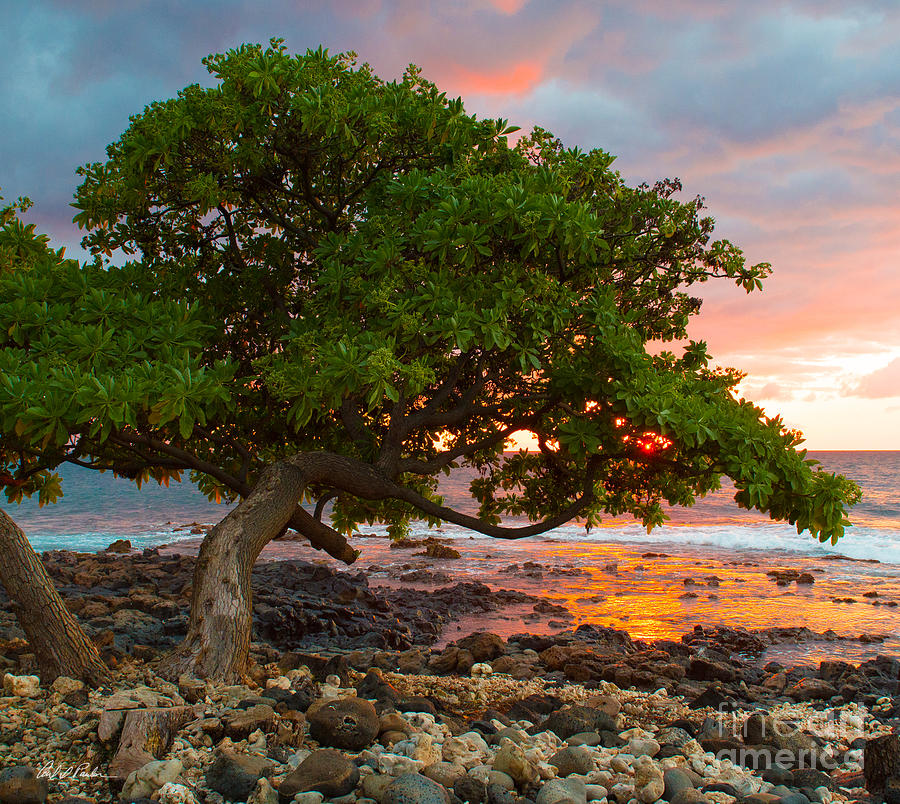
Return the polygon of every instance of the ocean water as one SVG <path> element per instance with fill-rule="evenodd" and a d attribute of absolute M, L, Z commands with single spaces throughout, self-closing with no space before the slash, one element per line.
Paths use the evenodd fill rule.
<path fill-rule="evenodd" d="M 430 588 L 468 579 L 549 598 L 562 609 L 541 615 L 528 606 L 478 616 L 477 621 L 449 624 L 442 640 L 458 638 L 460 631 L 486 628 L 505 635 L 521 632 L 545 633 L 583 623 L 613 625 L 643 639 L 676 638 L 698 624 L 748 627 L 805 626 L 818 633 L 832 631 L 844 638 L 839 641 L 812 642 L 778 648 L 771 657 L 786 662 L 808 662 L 830 657 L 859 660 L 884 652 L 900 655 L 900 452 L 812 452 L 826 469 L 850 476 L 863 487 L 864 499 L 851 513 L 854 525 L 836 546 L 822 544 L 791 526 L 736 507 L 727 488 L 711 495 L 692 508 L 672 511 L 670 523 L 647 534 L 642 526 L 626 520 L 610 520 L 588 533 L 576 522 L 531 539 L 498 541 L 449 524 L 435 530 L 419 524 L 413 527 L 413 536 L 435 536 L 450 541 L 463 556 L 458 560 L 436 560 L 417 555 L 422 548 L 392 549 L 383 527 L 366 528 L 353 542 L 363 552 L 354 569 L 365 569 L 372 585 Z M 224 517 L 231 506 L 211 503 L 188 482 L 161 488 L 153 484 L 139 490 L 129 482 L 70 466 L 63 470 L 65 495 L 60 503 L 42 508 L 30 501 L 17 506 L 3 505 L 38 549 L 101 550 L 115 539 L 129 538 L 135 548 L 167 544 L 166 551 L 196 553 L 204 529 Z M 259 560 L 299 558 L 340 565 L 300 541 L 271 542 Z M 475 507 L 466 490 L 471 477 L 457 471 L 441 484 L 448 505 L 471 512 Z M 810 572 L 816 583 L 777 585 L 769 572 L 786 569 Z"/>
<path fill-rule="evenodd" d="M 671 522 L 649 534 L 640 525 L 624 519 L 611 519 L 588 533 L 576 522 L 539 537 L 540 541 L 579 541 L 634 544 L 659 543 L 724 549 L 785 551 L 815 556 L 833 553 L 856 559 L 871 559 L 900 565 L 900 452 L 867 452 L 810 452 L 825 469 L 850 476 L 864 489 L 863 501 L 852 510 L 853 526 L 836 546 L 823 545 L 785 523 L 777 523 L 760 514 L 738 509 L 727 488 L 714 493 L 691 508 L 670 510 Z M 64 497 L 56 504 L 40 508 L 34 499 L 15 505 L 2 502 L 0 506 L 20 525 L 36 549 L 101 550 L 115 539 L 128 538 L 137 548 L 194 538 L 189 525 L 212 525 L 224 516 L 231 506 L 208 501 L 190 482 L 173 483 L 167 488 L 149 482 L 139 490 L 132 482 L 73 466 L 62 467 Z M 466 491 L 471 474 L 460 471 L 443 480 L 440 488 L 449 506 L 473 513 L 474 504 Z M 448 524 L 443 530 L 447 537 L 468 537 L 469 532 Z M 423 526 L 414 526 L 416 535 L 429 531 Z"/>

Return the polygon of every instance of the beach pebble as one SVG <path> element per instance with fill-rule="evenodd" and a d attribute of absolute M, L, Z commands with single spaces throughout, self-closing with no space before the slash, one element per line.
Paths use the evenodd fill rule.
<path fill-rule="evenodd" d="M 182 762 L 176 759 L 151 761 L 129 775 L 126 780 L 122 790 L 122 798 L 149 798 L 168 782 L 174 782 L 184 769 Z"/>
<path fill-rule="evenodd" d="M 403 774 L 393 781 L 386 789 L 381 800 L 381 804 L 450 804 L 450 796 L 446 788 L 430 779 L 417 773 Z"/>
<path fill-rule="evenodd" d="M 321 804 L 324 800 L 324 795 L 318 791 L 304 791 L 296 794 L 292 800 L 293 804 Z"/>
<path fill-rule="evenodd" d="M 518 787 L 525 787 L 535 784 L 541 776 L 535 764 L 527 758 L 522 747 L 510 740 L 504 740 L 493 761 L 493 769 L 506 774 L 512 778 Z"/>
<path fill-rule="evenodd" d="M 51 683 L 51 689 L 59 695 L 64 697 L 71 694 L 80 692 L 85 689 L 84 683 L 80 680 L 71 678 L 67 676 L 59 676 Z"/>
<path fill-rule="evenodd" d="M 16 676 L 6 672 L 3 677 L 3 690 L 7 695 L 25 698 L 32 698 L 38 696 L 40 692 L 40 680 L 38 676 L 30 675 Z"/>
<path fill-rule="evenodd" d="M 559 776 L 565 777 L 574 773 L 581 774 L 587 774 L 595 769 L 595 765 L 592 752 L 584 746 L 569 746 L 553 754 L 548 760 L 549 764 L 556 768 Z"/>
<path fill-rule="evenodd" d="M 380 801 L 385 791 L 393 782 L 396 778 L 386 774 L 376 773 L 365 776 L 362 780 L 362 791 L 366 797 Z"/>
<path fill-rule="evenodd" d="M 251 794 L 247 799 L 247 804 L 278 804 L 278 792 L 267 778 L 263 777 L 258 780 Z"/>
<path fill-rule="evenodd" d="M 585 783 L 578 779 L 553 779 L 545 783 L 541 788 L 536 798 L 535 804 L 562 804 L 562 802 L 572 802 L 572 804 L 587 804 L 587 791 Z"/>
<path fill-rule="evenodd" d="M 339 751 L 331 749 L 321 749 L 312 752 L 298 767 L 286 776 L 279 787 L 279 798 L 293 798 L 298 792 L 317 791 L 330 798 L 342 796 L 354 790 L 360 778 L 360 771 L 354 763 Z"/>
<path fill-rule="evenodd" d="M 160 804 L 197 804 L 196 799 L 191 791 L 183 785 L 171 782 L 167 782 L 158 790 L 157 799 Z"/>
<path fill-rule="evenodd" d="M 662 797 L 665 790 L 664 776 L 658 766 L 647 756 L 640 756 L 635 761 L 635 767 L 634 784 L 636 797 L 645 804 L 652 804 Z"/>
<path fill-rule="evenodd" d="M 594 784 L 586 784 L 585 788 L 587 801 L 600 801 L 606 799 L 608 794 L 606 787 Z"/>
<path fill-rule="evenodd" d="M 216 752 L 213 761 L 206 770 L 205 779 L 207 787 L 232 801 L 244 801 L 255 788 L 259 779 L 270 772 L 274 767 L 272 762 L 262 757 L 239 754 L 227 748 L 220 747 Z"/>
<path fill-rule="evenodd" d="M 422 774 L 447 788 L 452 788 L 456 780 L 462 776 L 466 775 L 466 770 L 461 765 L 443 761 L 441 761 L 427 766 L 422 770 Z"/>
<path fill-rule="evenodd" d="M 482 804 L 487 795 L 486 784 L 483 782 L 470 776 L 464 776 L 457 779 L 452 786 L 453 794 L 462 801 L 471 804 Z"/>
<path fill-rule="evenodd" d="M 630 739 L 625 748 L 626 752 L 637 757 L 645 756 L 654 757 L 660 750 L 660 744 L 654 739 L 647 737 L 635 737 Z"/>
<path fill-rule="evenodd" d="M 666 800 L 671 802 L 675 795 L 684 790 L 690 789 L 694 789 L 695 786 L 690 776 L 685 770 L 677 767 L 664 770 L 663 774 L 664 782 L 664 796 Z"/>

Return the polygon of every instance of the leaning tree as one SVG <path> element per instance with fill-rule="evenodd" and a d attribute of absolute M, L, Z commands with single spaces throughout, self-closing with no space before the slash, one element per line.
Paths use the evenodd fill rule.
<path fill-rule="evenodd" d="M 163 672 L 232 678 L 246 667 L 251 627 L 250 571 L 264 544 L 293 527 L 314 546 L 348 563 L 357 557 L 347 538 L 361 523 L 384 522 L 395 536 L 416 519 L 454 523 L 497 538 L 522 539 L 578 518 L 590 527 L 606 515 L 631 514 L 650 528 L 665 521 L 664 505 L 688 505 L 731 477 L 737 504 L 789 521 L 823 540 L 840 537 L 859 490 L 842 477 L 819 471 L 797 449 L 801 436 L 734 393 L 741 373 L 711 367 L 704 343 L 691 341 L 674 351 L 647 351 L 647 343 L 686 342 L 686 325 L 701 303 L 687 292 L 696 283 L 722 277 L 754 291 L 769 272 L 769 265 L 747 266 L 738 247 L 713 237 L 701 199 L 679 201 L 677 181 L 628 187 L 604 151 L 568 149 L 541 128 L 509 148 L 506 121 L 476 120 L 411 67 L 398 82 L 383 82 L 365 65 L 320 50 L 293 57 L 275 39 L 268 48 L 247 46 L 206 59 L 213 87 L 189 86 L 174 99 L 149 105 L 109 149 L 107 161 L 82 167 L 76 218 L 93 253 L 130 260 L 122 267 L 86 266 L 81 337 L 63 336 L 67 314 L 55 304 L 55 284 L 33 285 L 14 275 L 20 302 L 0 305 L 2 430 L 29 447 L 23 466 L 33 487 L 54 482 L 53 467 L 66 460 L 145 480 L 189 472 L 207 494 L 241 501 L 204 539 L 196 567 L 189 630 L 182 645 L 162 661 Z M 443 505 L 436 479 L 460 465 L 478 470 L 470 488 L 480 511 L 470 516 Z M 530 432 L 536 449 L 507 453 L 510 437 Z M 93 283 L 107 274 L 119 290 L 100 300 Z M 21 380 L 9 391 L 13 360 Z M 17 336 L 5 334 L 14 317 Z"/>

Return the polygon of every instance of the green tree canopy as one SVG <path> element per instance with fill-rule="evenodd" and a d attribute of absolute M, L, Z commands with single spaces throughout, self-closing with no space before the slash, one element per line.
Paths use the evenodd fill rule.
<path fill-rule="evenodd" d="M 216 82 L 148 106 L 109 149 L 107 161 L 82 167 L 76 218 L 98 260 L 85 266 L 65 259 L 8 210 L 0 236 L 0 457 L 7 496 L 59 493 L 54 467 L 67 460 L 142 480 L 191 473 L 210 496 L 247 497 L 268 465 L 284 461 L 302 471 L 310 500 L 333 502 L 332 528 L 301 512 L 290 522 L 315 544 L 350 561 L 342 535 L 377 519 L 401 534 L 413 518 L 454 522 L 494 536 L 512 538 L 537 533 L 581 516 L 590 526 L 608 514 L 632 514 L 649 527 L 665 521 L 664 504 L 689 505 L 730 476 L 738 504 L 793 523 L 823 540 L 840 537 L 859 489 L 842 477 L 819 471 L 798 447 L 801 435 L 734 394 L 740 372 L 711 368 L 703 341 L 655 354 L 646 345 L 685 342 L 689 318 L 701 307 L 690 286 L 718 277 L 755 291 L 769 272 L 769 265 L 748 266 L 737 246 L 714 238 L 701 199 L 680 200 L 677 180 L 628 188 L 604 151 L 568 149 L 541 128 L 509 148 L 505 120 L 478 120 L 411 68 L 396 82 L 384 82 L 348 55 L 332 57 L 320 50 L 293 57 L 274 39 L 269 47 L 244 46 L 204 61 Z M 479 470 L 471 488 L 480 508 L 477 518 L 446 508 L 436 492 L 439 474 L 462 464 Z M 535 452 L 504 453 L 511 433 L 528 430 L 540 446 Z M 526 516 L 532 524 L 516 528 L 501 524 L 503 515 Z M 107 264 L 116 252 L 129 260 L 122 268 Z"/>

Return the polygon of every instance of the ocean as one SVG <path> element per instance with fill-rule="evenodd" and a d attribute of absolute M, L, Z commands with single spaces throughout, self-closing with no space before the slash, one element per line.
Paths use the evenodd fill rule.
<path fill-rule="evenodd" d="M 463 554 L 459 561 L 442 561 L 416 556 L 417 550 L 390 549 L 382 527 L 367 527 L 355 543 L 363 552 L 354 569 L 365 569 L 373 585 L 425 587 L 475 579 L 496 588 L 517 589 L 549 598 L 569 613 L 538 616 L 532 611 L 507 611 L 481 617 L 476 625 L 506 635 L 526 630 L 544 632 L 589 622 L 623 628 L 637 638 L 675 638 L 699 624 L 749 627 L 805 626 L 819 633 L 830 630 L 848 640 L 813 642 L 774 651 L 770 659 L 807 661 L 836 656 L 854 661 L 885 652 L 900 654 L 900 452 L 810 452 L 825 469 L 847 475 L 863 488 L 864 500 L 850 512 L 853 525 L 838 545 L 823 544 L 787 525 L 738 508 L 725 488 L 689 508 L 670 511 L 671 522 L 649 533 L 637 523 L 612 519 L 588 532 L 576 522 L 534 538 L 512 541 L 491 539 L 449 524 L 437 530 L 414 525 L 413 537 L 434 536 L 445 539 Z M 58 504 L 41 508 L 33 501 L 3 506 L 25 532 L 36 549 L 102 550 L 115 539 L 128 538 L 136 549 L 167 543 L 172 551 L 196 552 L 201 527 L 215 523 L 227 513 L 229 505 L 211 503 L 188 482 L 163 488 L 147 483 L 140 491 L 130 482 L 76 467 L 62 469 L 64 497 Z M 475 506 L 467 494 L 468 476 L 457 471 L 440 486 L 448 505 L 472 512 Z M 260 560 L 294 557 L 337 564 L 301 543 L 289 541 L 270 544 Z M 770 572 L 789 568 L 813 574 L 816 583 L 777 585 Z M 443 637 L 454 638 L 452 628 Z"/>
<path fill-rule="evenodd" d="M 853 526 L 836 546 L 823 545 L 787 524 L 773 522 L 764 515 L 739 509 L 725 488 L 686 509 L 671 509 L 671 522 L 648 535 L 641 525 L 622 519 L 611 519 L 589 533 L 576 522 L 552 531 L 544 539 L 637 543 L 662 543 L 741 549 L 786 551 L 814 555 L 836 553 L 848 557 L 900 564 L 900 452 L 861 451 L 857 452 L 810 452 L 809 457 L 819 460 L 825 469 L 849 476 L 864 489 L 863 501 L 852 510 Z M 132 482 L 74 466 L 62 467 L 64 497 L 56 504 L 39 508 L 35 499 L 16 505 L 0 503 L 25 532 L 36 549 L 102 550 L 114 539 L 129 538 L 135 547 L 151 546 L 193 537 L 186 526 L 214 524 L 225 515 L 231 506 L 209 502 L 190 482 L 172 483 L 167 489 L 151 482 L 138 489 Z M 440 487 L 448 505 L 472 513 L 475 507 L 466 490 L 470 475 L 459 471 L 443 481 Z M 443 529 L 447 535 L 468 536 L 464 529 L 447 526 Z M 414 526 L 414 534 L 428 531 L 424 526 Z"/>

